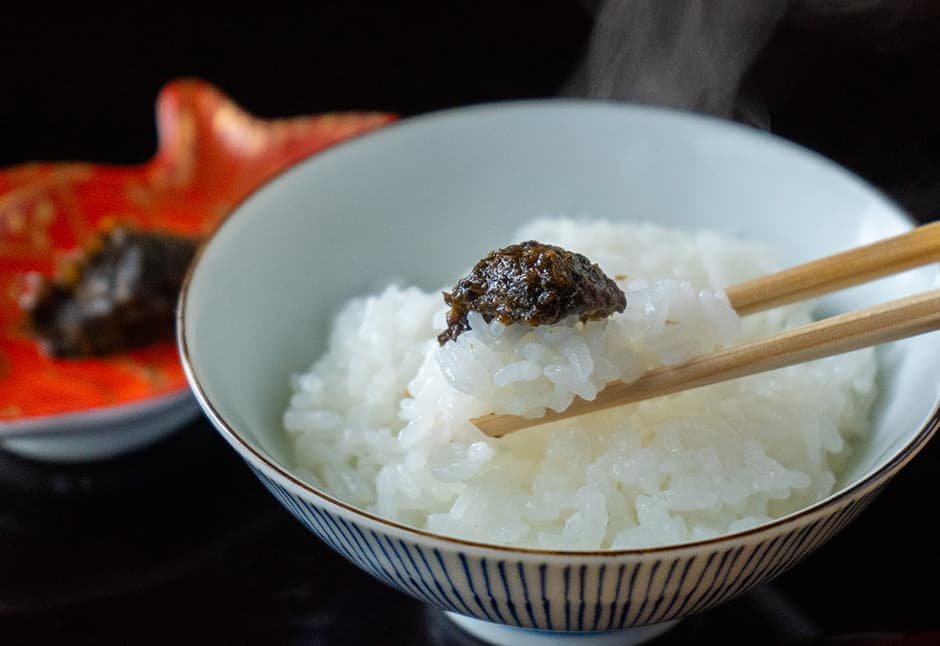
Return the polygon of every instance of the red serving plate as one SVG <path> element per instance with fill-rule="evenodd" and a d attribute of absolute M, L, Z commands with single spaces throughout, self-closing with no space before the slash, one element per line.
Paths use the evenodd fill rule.
<path fill-rule="evenodd" d="M 51 275 L 64 257 L 94 238 L 101 227 L 111 222 L 186 234 L 207 235 L 232 208 L 268 179 L 295 162 L 336 143 L 389 123 L 395 117 L 379 113 L 334 113 L 279 120 L 261 120 L 246 113 L 213 86 L 197 79 L 173 80 L 161 90 L 156 105 L 159 146 L 155 157 L 140 166 L 114 166 L 85 163 L 31 163 L 0 170 L 0 424 L 133 403 L 185 390 L 187 386 L 174 343 L 168 342 L 107 358 L 56 359 L 47 355 L 25 329 L 21 301 L 31 271 Z"/>

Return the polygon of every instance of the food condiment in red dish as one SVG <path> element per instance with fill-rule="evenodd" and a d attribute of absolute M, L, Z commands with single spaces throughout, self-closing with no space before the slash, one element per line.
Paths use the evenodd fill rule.
<path fill-rule="evenodd" d="M 127 419 L 130 414 L 150 409 L 158 402 L 179 401 L 195 412 L 172 338 L 138 348 L 94 357 L 68 358 L 52 356 L 34 334 L 23 306 L 40 277 L 53 278 L 79 252 L 90 247 L 107 230 L 116 226 L 199 239 L 211 231 L 234 206 L 271 177 L 297 161 L 341 141 L 389 123 L 394 117 L 379 113 L 336 113 L 266 121 L 247 114 L 214 87 L 200 80 L 175 80 L 163 88 L 157 99 L 158 152 L 149 162 L 138 166 L 113 166 L 84 163 L 32 163 L 0 170 L 0 439 L 6 447 L 38 457 L 56 459 L 104 457 L 137 445 L 131 440 L 84 443 L 81 434 Z M 56 437 L 69 439 L 69 446 L 49 450 Z M 134 435 L 133 429 L 121 428 L 121 433 Z"/>

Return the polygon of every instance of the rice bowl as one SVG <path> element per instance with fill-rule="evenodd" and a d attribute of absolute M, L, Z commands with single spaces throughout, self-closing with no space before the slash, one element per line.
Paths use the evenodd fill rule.
<path fill-rule="evenodd" d="M 375 577 L 422 600 L 492 627 L 501 624 L 557 631 L 604 631 L 664 622 L 713 606 L 784 571 L 849 523 L 932 436 L 937 426 L 936 334 L 893 343 L 877 351 L 878 376 L 869 425 L 840 424 L 848 451 L 827 465 L 838 478 L 822 499 L 747 529 L 718 524 L 719 536 L 690 537 L 652 547 L 611 547 L 620 530 L 600 538 L 601 549 L 541 547 L 535 531 L 529 547 L 442 534 L 353 505 L 300 472 L 282 420 L 290 399 L 289 375 L 302 375 L 327 351 L 330 321 L 350 298 L 380 293 L 392 278 L 439 299 L 439 289 L 537 213 L 586 213 L 616 221 L 640 217 L 666 229 L 713 230 L 722 236 L 767 241 L 779 252 L 778 263 L 790 265 L 905 231 L 912 221 L 870 187 L 823 159 L 768 136 L 713 120 L 648 109 L 576 102 L 543 102 L 473 108 L 409 120 L 314 157 L 273 181 L 242 205 L 215 233 L 191 272 L 180 306 L 180 346 L 188 378 L 211 421 L 277 498 L 311 531 Z M 936 285 L 936 268 L 924 268 L 825 297 L 818 303 L 818 314 L 844 311 Z M 820 455 L 836 456 L 834 436 L 820 443 Z M 732 283 L 733 274 L 715 279 L 718 288 Z M 552 430 L 531 429 L 544 442 Z M 554 516 L 566 523 L 576 509 Z"/>

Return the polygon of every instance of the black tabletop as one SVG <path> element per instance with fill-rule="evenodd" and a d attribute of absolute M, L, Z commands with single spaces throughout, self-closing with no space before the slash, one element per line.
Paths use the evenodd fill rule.
<path fill-rule="evenodd" d="M 72 465 L 40 464 L 0 451 L 0 644 L 120 643 L 329 644 L 473 644 L 438 612 L 392 590 L 337 557 L 282 510 L 203 418 L 156 445 L 116 460 Z M 201 14 L 186 6 L 128 7 L 112 14 L 94 13 L 82 4 L 53 15 L 22 5 L 0 22 L 0 54 L 7 63 L 0 80 L 0 166 L 38 159 L 132 163 L 147 160 L 156 146 L 152 110 L 158 88 L 174 77 L 196 76 L 213 82 L 253 113 L 270 117 L 349 109 L 387 110 L 405 116 L 466 103 L 560 94 L 582 58 L 597 9 L 589 0 L 532 4 L 491 2 L 317 3 L 278 12 L 269 7 Z M 940 10 L 908 14 L 840 14 L 813 21 L 798 15 L 782 19 L 748 72 L 747 86 L 760 98 L 770 131 L 821 152 L 871 181 L 923 222 L 938 218 L 940 206 Z M 940 643 L 935 584 L 940 566 L 934 547 L 940 524 L 932 511 L 940 453 L 934 441 L 897 477 L 856 522 L 791 571 L 737 600 L 679 623 L 658 644 L 765 643 Z"/>
<path fill-rule="evenodd" d="M 0 452 L 3 504 L 0 510 L 0 632 L 5 644 L 122 643 L 371 644 L 474 644 L 438 612 L 385 586 L 330 551 L 280 507 L 205 420 L 199 420 L 175 435 L 132 456 L 101 463 L 51 467 Z M 734 601 L 683 621 L 656 644 L 762 643 L 787 644 L 841 643 L 849 635 L 859 636 L 859 643 L 940 643 L 940 627 L 933 588 L 940 565 L 934 546 L 940 522 L 924 508 L 940 462 L 940 447 L 931 444 L 853 524 L 790 572 Z"/>

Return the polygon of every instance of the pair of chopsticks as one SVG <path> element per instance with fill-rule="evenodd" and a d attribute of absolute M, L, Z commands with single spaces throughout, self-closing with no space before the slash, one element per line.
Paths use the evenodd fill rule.
<path fill-rule="evenodd" d="M 648 399 L 848 352 L 940 329 L 940 288 L 927 292 L 838 315 L 760 340 L 724 349 L 694 358 L 685 364 L 653 369 L 632 383 L 610 382 L 591 402 L 578 398 L 562 413 L 550 411 L 541 418 L 529 419 L 512 415 L 489 415 L 472 419 L 472 423 L 489 436 L 498 437 L 526 428 Z M 842 289 L 940 260 L 940 221 L 916 228 L 904 234 L 813 261 L 728 288 L 726 293 L 733 308 L 742 316 Z"/>

